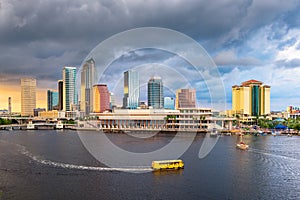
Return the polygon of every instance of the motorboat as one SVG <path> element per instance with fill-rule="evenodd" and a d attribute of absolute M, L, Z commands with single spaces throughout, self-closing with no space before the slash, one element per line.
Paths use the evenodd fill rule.
<path fill-rule="evenodd" d="M 214 127 L 210 133 L 210 136 L 213 137 L 217 137 L 219 134 L 218 130 L 215 128 Z"/>
<path fill-rule="evenodd" d="M 243 150 L 247 150 L 249 148 L 249 144 L 248 146 L 243 140 L 241 135 L 240 138 L 240 142 L 236 144 L 236 148 Z"/>
<path fill-rule="evenodd" d="M 236 148 L 243 150 L 247 150 L 249 147 L 249 145 L 245 144 L 242 140 L 240 143 L 236 144 Z"/>

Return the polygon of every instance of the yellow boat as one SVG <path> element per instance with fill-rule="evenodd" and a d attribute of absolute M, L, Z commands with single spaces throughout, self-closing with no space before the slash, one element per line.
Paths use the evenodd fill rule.
<path fill-rule="evenodd" d="M 182 160 L 163 160 L 161 161 L 152 161 L 152 169 L 155 170 L 174 169 L 180 169 L 184 168 L 184 164 Z"/>

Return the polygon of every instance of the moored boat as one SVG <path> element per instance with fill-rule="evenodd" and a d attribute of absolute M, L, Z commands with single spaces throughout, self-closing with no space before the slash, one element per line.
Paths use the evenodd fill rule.
<path fill-rule="evenodd" d="M 215 128 L 213 128 L 210 132 L 210 136 L 213 137 L 217 137 L 219 134 L 218 130 Z"/>

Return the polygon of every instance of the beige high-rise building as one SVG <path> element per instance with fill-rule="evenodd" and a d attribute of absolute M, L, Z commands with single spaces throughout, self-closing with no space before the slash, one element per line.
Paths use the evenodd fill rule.
<path fill-rule="evenodd" d="M 263 83 L 259 81 L 255 80 L 250 80 L 243 82 L 240 86 L 236 85 L 232 86 L 232 113 L 235 114 L 245 115 L 252 116 L 256 116 L 265 115 L 270 113 L 270 86 L 266 85 L 263 85 Z"/>
<path fill-rule="evenodd" d="M 21 81 L 21 116 L 34 116 L 34 110 L 36 107 L 36 79 L 30 78 L 22 78 Z"/>
<path fill-rule="evenodd" d="M 183 108 L 196 108 L 196 90 L 194 89 L 178 89 L 176 92 L 176 102 L 175 107 L 176 109 Z"/>
<path fill-rule="evenodd" d="M 261 100 L 261 104 L 260 111 L 261 115 L 270 114 L 270 86 L 265 85 L 261 87 L 260 97 L 262 101 Z"/>
<path fill-rule="evenodd" d="M 93 58 L 87 60 L 83 66 L 81 70 L 81 91 L 80 106 L 80 110 L 84 112 L 86 114 L 84 115 L 89 115 L 93 110 L 93 85 L 94 85 L 96 81 L 96 77 L 95 62 Z"/>

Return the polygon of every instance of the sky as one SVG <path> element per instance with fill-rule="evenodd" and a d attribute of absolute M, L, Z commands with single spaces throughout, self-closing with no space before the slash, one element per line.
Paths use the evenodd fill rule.
<path fill-rule="evenodd" d="M 12 96 L 13 111 L 20 111 L 20 77 L 32 77 L 37 79 L 37 107 L 46 107 L 46 89 L 57 89 L 57 80 L 61 79 L 63 66 L 74 66 L 79 67 L 93 49 L 100 43 L 114 35 L 130 29 L 146 27 L 158 27 L 170 29 L 183 33 L 200 44 L 212 58 L 218 68 L 225 88 L 227 109 L 231 108 L 231 86 L 250 79 L 255 79 L 271 86 L 271 110 L 285 110 L 288 105 L 300 106 L 300 13 L 300 1 L 296 0 L 281 1 L 277 0 L 217 0 L 213 1 L 195 0 L 171 0 L 165 1 L 157 0 L 147 1 L 125 0 L 121 1 L 113 0 L 28 0 L 24 1 L 16 0 L 0 0 L 0 109 L 7 108 L 7 98 Z M 122 66 L 151 67 L 153 72 L 162 69 L 168 69 L 189 68 L 176 55 L 156 50 L 140 50 L 119 56 L 114 63 L 116 71 L 107 72 L 110 78 L 106 80 L 110 90 L 121 91 L 122 87 Z M 197 96 L 201 105 L 207 100 L 208 92 L 203 85 L 199 83 Z M 165 80 L 164 85 L 172 85 L 175 79 Z"/>

